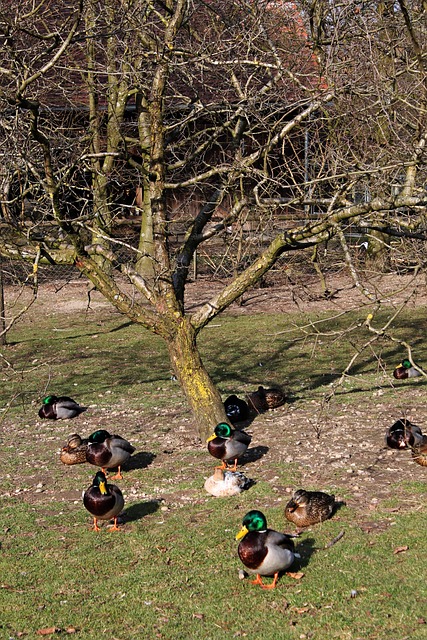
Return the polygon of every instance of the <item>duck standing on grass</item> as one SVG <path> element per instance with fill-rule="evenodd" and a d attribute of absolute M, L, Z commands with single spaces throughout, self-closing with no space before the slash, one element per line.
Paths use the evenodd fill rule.
<path fill-rule="evenodd" d="M 51 419 L 55 420 L 62 419 L 71 419 L 79 415 L 83 412 L 87 410 L 87 408 L 80 405 L 70 397 L 64 396 L 58 397 L 54 395 L 49 395 L 43 399 L 42 406 L 39 410 L 38 414 L 41 419 Z"/>
<path fill-rule="evenodd" d="M 257 510 L 251 510 L 244 516 L 242 523 L 242 528 L 236 536 L 236 540 L 240 540 L 238 551 L 239 558 L 251 574 L 256 574 L 256 578 L 251 584 L 258 584 L 264 589 L 275 589 L 280 573 L 291 566 L 295 557 L 294 544 L 290 537 L 285 534 L 267 528 L 267 522 L 263 513 Z M 274 576 L 273 582 L 266 586 L 262 581 L 261 576 Z"/>
<path fill-rule="evenodd" d="M 335 496 L 318 491 L 306 491 L 301 489 L 295 492 L 285 508 L 285 517 L 292 522 L 298 527 L 307 527 L 325 520 L 331 517 L 335 506 Z"/>
<path fill-rule="evenodd" d="M 100 530 L 97 524 L 97 519 L 106 520 L 114 519 L 114 526 L 109 530 L 119 530 L 117 523 L 117 517 L 124 507 L 124 499 L 121 491 L 116 485 L 108 484 L 104 473 L 99 470 L 96 474 L 90 487 L 84 492 L 83 501 L 85 507 L 94 518 L 93 528 L 96 532 Z"/>
<path fill-rule="evenodd" d="M 215 428 L 214 433 L 207 440 L 209 453 L 214 457 L 223 461 L 220 469 L 227 470 L 227 461 L 234 460 L 234 467 L 229 470 L 236 471 L 238 458 L 245 453 L 251 441 L 251 436 L 244 431 L 234 430 L 226 423 L 219 423 Z"/>
<path fill-rule="evenodd" d="M 111 435 L 108 431 L 101 429 L 90 435 L 88 439 L 88 445 L 86 453 L 86 458 L 89 463 L 101 467 L 105 474 L 105 470 L 118 467 L 118 473 L 110 479 L 122 479 L 121 469 L 122 465 L 126 462 L 136 449 L 125 439 L 118 435 Z"/>

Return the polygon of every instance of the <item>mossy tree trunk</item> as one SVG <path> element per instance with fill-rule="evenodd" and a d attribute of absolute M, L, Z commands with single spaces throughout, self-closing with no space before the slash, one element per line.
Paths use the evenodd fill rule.
<path fill-rule="evenodd" d="M 183 317 L 178 321 L 176 333 L 167 341 L 168 352 L 172 366 L 191 409 L 200 436 L 204 441 L 211 434 L 216 424 L 227 419 L 220 394 L 203 364 L 196 342 L 196 332 L 187 318 Z"/>

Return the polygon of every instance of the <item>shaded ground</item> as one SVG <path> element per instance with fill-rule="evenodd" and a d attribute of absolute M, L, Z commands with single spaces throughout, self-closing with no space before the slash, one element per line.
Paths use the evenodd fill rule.
<path fill-rule="evenodd" d="M 285 503 L 294 489 L 300 487 L 334 492 L 359 514 L 361 527 L 368 531 L 389 526 L 393 520 L 393 513 L 416 509 L 421 496 L 403 490 L 410 482 L 427 480 L 427 469 L 414 463 L 409 451 L 392 451 L 384 447 L 385 428 L 404 415 L 427 431 L 426 381 L 422 380 L 401 382 L 394 388 L 392 378 L 384 376 L 383 384 L 371 390 L 355 389 L 352 405 L 342 401 L 339 391 L 325 410 L 321 395 L 315 392 L 309 400 L 296 397 L 284 406 L 257 417 L 247 428 L 253 435 L 252 445 L 242 462 L 242 468 L 250 478 L 270 483 L 272 491 L 264 506 Z M 72 425 L 81 433 L 86 435 L 100 426 L 116 433 L 120 424 L 126 424 L 126 434 L 138 450 L 129 467 L 141 468 L 151 465 L 168 466 L 170 481 L 149 491 L 135 478 L 128 489 L 128 503 L 142 499 L 162 500 L 163 510 L 184 506 L 188 501 L 204 503 L 209 498 L 198 489 L 175 490 L 174 485 L 194 479 L 195 469 L 201 476 L 201 486 L 214 465 L 206 456 L 206 445 L 188 433 L 190 418 L 184 407 L 149 415 L 127 409 L 125 398 L 122 405 L 109 410 L 94 405 Z M 332 297 L 325 299 L 316 280 L 308 281 L 304 287 L 286 286 L 256 290 L 245 298 L 242 305 L 234 305 L 227 313 L 242 314 L 294 311 L 344 310 L 357 305 L 362 298 L 349 281 L 337 278 L 331 282 Z M 50 487 L 49 467 L 53 458 L 60 465 L 57 455 L 59 445 L 71 433 L 69 424 L 38 422 L 37 428 L 44 443 L 42 461 L 31 475 L 16 476 L 14 493 L 29 501 L 48 501 L 58 495 L 58 488 Z M 44 285 L 30 313 L 33 318 L 41 311 L 54 315 L 87 309 L 91 315 L 108 305 L 96 291 L 88 298 L 86 285 L 78 281 L 61 288 L 57 284 Z M 425 281 L 406 276 L 372 281 L 371 285 L 385 298 L 399 289 L 400 302 L 409 298 L 409 305 L 427 304 Z M 199 281 L 189 286 L 189 307 L 195 307 L 212 292 L 213 283 Z M 7 434 L 9 447 L 21 446 L 26 430 L 19 427 Z M 390 518 L 377 522 L 373 516 L 379 504 L 388 501 Z M 60 494 L 63 500 L 80 499 L 80 492 L 62 488 Z M 40 451 L 31 451 L 29 466 L 40 458 Z M 12 291 L 6 291 L 7 298 L 12 300 Z M 0 429 L 8 429 L 6 420 Z"/>

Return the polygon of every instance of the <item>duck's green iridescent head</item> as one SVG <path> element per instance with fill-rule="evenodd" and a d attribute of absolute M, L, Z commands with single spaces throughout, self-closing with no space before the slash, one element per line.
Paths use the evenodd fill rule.
<path fill-rule="evenodd" d="M 224 438 L 230 438 L 232 434 L 232 428 L 226 423 L 219 423 L 215 428 L 214 433 L 208 438 L 207 442 L 211 441 L 212 440 L 217 437 Z"/>
<path fill-rule="evenodd" d="M 225 423 L 219 423 L 215 428 L 214 432 L 216 437 L 227 438 L 231 437 L 232 431 L 232 429 L 229 424 Z"/>
<path fill-rule="evenodd" d="M 410 369 L 412 366 L 411 362 L 407 359 L 404 359 L 402 362 L 402 366 L 406 369 Z"/>
<path fill-rule="evenodd" d="M 97 430 L 97 431 L 90 435 L 88 441 L 89 439 L 89 443 L 101 443 L 105 442 L 106 439 L 111 437 L 111 435 L 108 431 L 104 430 Z"/>
<path fill-rule="evenodd" d="M 53 404 L 56 401 L 57 397 L 58 396 L 50 395 L 49 395 L 42 400 L 42 404 L 45 405 Z"/>
<path fill-rule="evenodd" d="M 101 494 L 106 495 L 108 494 L 107 481 L 105 474 L 101 471 L 98 471 L 94 477 L 92 485 L 99 488 Z"/>
<path fill-rule="evenodd" d="M 242 527 L 236 536 L 236 540 L 242 539 L 248 532 L 253 531 L 262 532 L 267 529 L 267 522 L 265 517 L 263 513 L 257 510 L 252 510 L 247 513 L 243 519 L 242 523 Z"/>

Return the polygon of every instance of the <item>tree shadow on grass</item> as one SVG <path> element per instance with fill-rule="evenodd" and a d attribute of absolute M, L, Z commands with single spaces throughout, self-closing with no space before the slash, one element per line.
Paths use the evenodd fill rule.
<path fill-rule="evenodd" d="M 125 523 L 140 520 L 149 515 L 156 512 L 159 508 L 161 500 L 152 500 L 145 502 L 135 503 L 126 508 L 121 517 Z"/>

